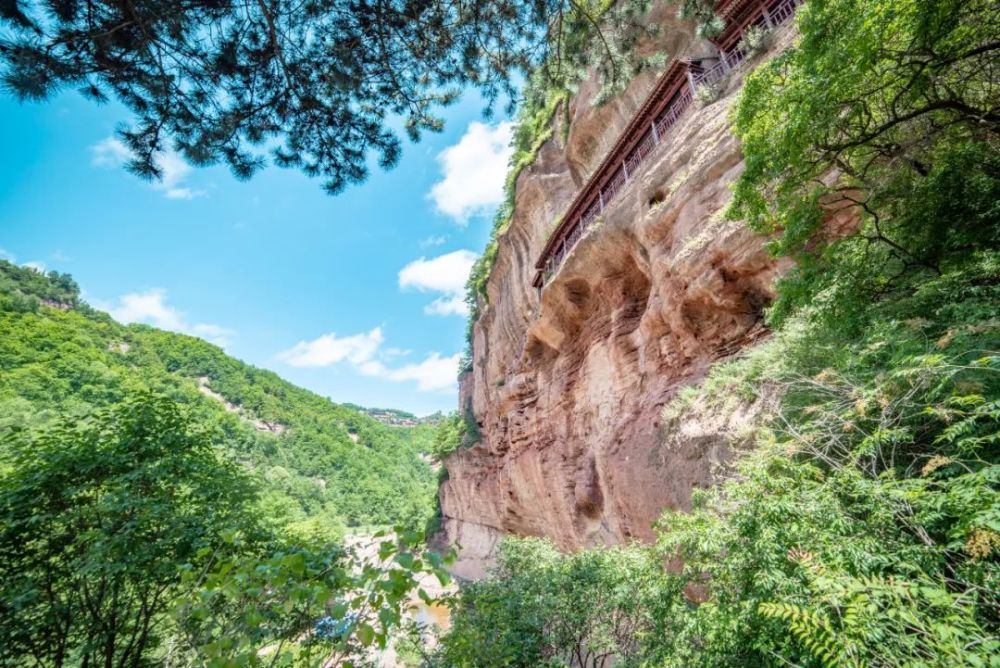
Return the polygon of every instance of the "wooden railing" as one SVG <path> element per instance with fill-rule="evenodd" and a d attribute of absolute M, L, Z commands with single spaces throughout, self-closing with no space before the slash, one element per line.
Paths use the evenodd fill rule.
<path fill-rule="evenodd" d="M 724 33 L 720 41 L 718 62 L 705 69 L 684 62 L 674 61 L 601 164 L 570 206 L 566 214 L 547 242 L 537 263 L 533 285 L 540 289 L 559 268 L 567 255 L 610 203 L 638 174 L 643 164 L 659 145 L 665 142 L 670 130 L 691 106 L 696 86 L 714 84 L 740 66 L 749 56 L 740 39 L 751 26 L 777 27 L 793 16 L 796 6 L 803 0 L 771 0 L 767 1 L 725 3 L 731 7 L 739 6 L 739 17 Z"/>
<path fill-rule="evenodd" d="M 755 4 L 747 14 L 742 23 L 735 28 L 731 37 L 722 42 L 734 44 L 728 48 L 723 47 L 719 49 L 719 60 L 711 67 L 693 75 L 694 85 L 711 85 L 723 78 L 743 63 L 750 54 L 739 39 L 751 26 L 772 29 L 784 23 L 794 15 L 796 7 L 803 0 L 772 0 L 772 2 Z"/>
<path fill-rule="evenodd" d="M 655 89 L 664 97 L 672 94 L 667 104 L 656 104 L 664 99 L 651 95 L 633 121 L 571 205 L 561 224 L 553 233 L 542 254 L 542 258 L 536 266 L 535 286 L 540 288 L 556 270 L 584 233 L 611 202 L 632 180 L 648 157 L 664 140 L 666 135 L 692 102 L 692 96 L 686 63 L 674 62 Z"/>

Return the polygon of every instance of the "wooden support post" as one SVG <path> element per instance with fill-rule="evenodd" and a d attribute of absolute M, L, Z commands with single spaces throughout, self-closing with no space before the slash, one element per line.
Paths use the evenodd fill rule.
<path fill-rule="evenodd" d="M 626 184 L 629 180 L 629 176 L 626 164 L 626 160 L 622 160 L 622 168 L 624 175 L 624 180 Z"/>
<path fill-rule="evenodd" d="M 765 23 L 768 29 L 773 29 L 775 26 L 770 14 L 765 3 L 761 6 Z"/>
<path fill-rule="evenodd" d="M 651 130 L 654 141 L 654 145 L 659 143 L 659 138 L 656 126 L 656 122 L 655 120 L 651 122 Z"/>
<path fill-rule="evenodd" d="M 605 206 L 604 201 L 603 195 L 603 191 L 599 190 L 598 194 L 599 196 L 599 202 L 600 208 L 599 210 L 603 212 Z"/>

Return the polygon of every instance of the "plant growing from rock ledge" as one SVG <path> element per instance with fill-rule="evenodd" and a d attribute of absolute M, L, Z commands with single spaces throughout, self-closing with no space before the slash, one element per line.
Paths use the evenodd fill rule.
<path fill-rule="evenodd" d="M 715 2 L 711 0 L 670 0 L 679 5 L 678 16 L 683 19 L 694 19 L 696 23 L 697 36 L 704 39 L 710 39 L 720 34 L 725 29 L 725 21 L 715 11 Z"/>
<path fill-rule="evenodd" d="M 774 40 L 774 34 L 772 30 L 762 26 L 752 26 L 745 31 L 740 43 L 740 48 L 746 52 L 750 58 L 765 52 L 770 48 Z"/>
<path fill-rule="evenodd" d="M 696 101 L 703 106 L 709 106 L 720 98 L 722 93 L 722 89 L 721 82 L 703 83 L 697 85 L 694 95 Z"/>

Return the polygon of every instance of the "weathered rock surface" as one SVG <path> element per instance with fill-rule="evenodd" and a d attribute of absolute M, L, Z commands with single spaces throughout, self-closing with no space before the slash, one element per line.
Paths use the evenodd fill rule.
<path fill-rule="evenodd" d="M 565 146 L 550 140 L 518 181 L 514 220 L 502 240 L 488 286 L 489 304 L 473 330 L 474 369 L 462 380 L 461 401 L 481 425 L 482 442 L 447 459 L 448 479 L 440 489 L 446 537 L 463 545 L 457 575 L 479 577 L 500 534 L 547 536 L 564 549 L 653 538 L 652 524 L 665 508 L 688 509 L 692 489 L 711 483 L 713 466 L 726 458 L 731 431 L 725 418 L 697 427 L 671 424 L 666 435 L 659 414 L 680 387 L 702 377 L 710 365 L 765 336 L 761 310 L 772 298 L 773 279 L 782 268 L 764 251 L 762 240 L 740 223 L 724 220 L 721 214 L 730 197 L 730 185 L 742 168 L 741 150 L 726 120 L 741 81 L 735 76 L 712 105 L 694 104 L 593 229 L 586 234 L 540 294 L 531 287 L 534 266 L 552 228 L 643 101 L 655 80 L 652 76 L 636 80 L 624 94 L 599 109 L 590 105 L 596 86 L 586 84 L 571 105 L 571 126 Z M 666 35 L 672 53 L 688 53 L 697 48 L 689 28 L 670 20 Z"/>

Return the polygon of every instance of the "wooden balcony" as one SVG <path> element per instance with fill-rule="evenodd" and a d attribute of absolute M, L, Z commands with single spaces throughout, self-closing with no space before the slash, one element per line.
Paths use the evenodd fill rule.
<path fill-rule="evenodd" d="M 713 84 L 741 65 L 749 55 L 739 46 L 743 35 L 751 26 L 775 27 L 790 19 L 801 0 L 722 0 L 716 4 L 716 11 L 727 21 L 727 28 L 715 40 L 719 55 L 710 66 L 674 60 L 601 163 L 570 205 L 562 219 L 547 241 L 536 264 L 536 272 L 532 285 L 540 290 L 559 268 L 567 255 L 617 195 L 630 185 L 647 159 L 659 145 L 668 142 L 670 130 L 691 106 L 696 86 Z"/>

